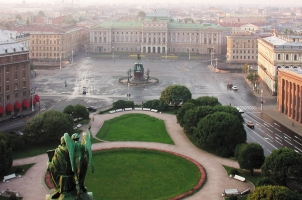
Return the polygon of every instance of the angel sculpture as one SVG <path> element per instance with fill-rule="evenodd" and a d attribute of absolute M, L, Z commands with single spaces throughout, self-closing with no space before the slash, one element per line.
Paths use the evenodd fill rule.
<path fill-rule="evenodd" d="M 71 192 L 76 188 L 76 194 L 79 195 L 83 193 L 88 193 L 84 185 L 85 176 L 89 166 L 91 167 L 93 173 L 94 171 L 92 157 L 91 143 L 92 135 L 91 130 L 90 124 L 88 128 L 90 134 L 89 135 L 84 132 L 82 137 L 82 141 L 80 143 L 80 135 L 76 133 L 70 137 L 68 133 L 65 133 L 61 139 L 61 143 L 64 142 L 64 158 L 62 155 L 60 160 L 57 160 L 58 154 L 63 154 L 57 150 L 60 146 L 54 151 L 54 155 L 48 164 L 48 169 L 50 172 L 52 178 L 52 182 L 54 183 L 56 191 L 52 196 L 52 200 L 53 199 L 59 198 L 62 193 L 66 193 Z"/>

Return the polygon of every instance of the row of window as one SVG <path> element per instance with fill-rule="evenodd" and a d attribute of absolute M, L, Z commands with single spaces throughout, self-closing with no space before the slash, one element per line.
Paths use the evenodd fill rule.
<path fill-rule="evenodd" d="M 285 54 L 285 60 L 290 60 L 291 56 L 290 54 Z M 293 60 L 296 61 L 298 61 L 298 55 L 296 54 L 293 55 Z M 277 60 L 281 60 L 283 57 L 283 55 L 279 54 L 277 56 Z"/>
<path fill-rule="evenodd" d="M 14 96 L 15 99 L 19 98 L 19 94 L 17 93 L 15 93 Z M 6 100 L 9 101 L 10 99 L 10 95 L 6 95 Z M 26 96 L 26 92 L 24 91 L 22 93 L 24 99 Z M 2 98 L 0 95 L 0 105 L 2 102 Z M 0 92 L 1 90 L 1 85 L 0 87 Z"/>
<path fill-rule="evenodd" d="M 236 39 L 238 40 L 233 39 L 234 44 L 235 43 L 237 43 L 242 42 L 240 43 L 248 41 L 246 42 L 251 43 L 249 42 L 253 43 L 257 40 L 248 40 L 244 39 L 246 40 L 242 40 Z"/>
<path fill-rule="evenodd" d="M 233 50 L 233 53 L 254 53 L 254 50 Z M 256 49 L 255 52 L 256 53 L 257 53 Z"/>
<path fill-rule="evenodd" d="M 258 47 L 257 43 L 256 45 L 247 45 L 243 44 L 245 45 L 239 44 L 241 45 L 236 44 L 238 45 L 233 44 L 233 48 L 250 48 L 250 47 L 252 48 L 256 47 L 254 48 L 258 48 Z"/>
<path fill-rule="evenodd" d="M 233 56 L 233 59 L 252 59 L 253 61 L 254 57 L 254 56 Z M 258 59 L 258 56 L 255 56 L 255 60 L 256 59 Z"/>
<path fill-rule="evenodd" d="M 36 46 L 36 48 L 34 47 L 31 48 L 32 51 L 37 50 L 43 51 L 41 50 L 47 51 L 45 50 L 49 51 L 47 50 L 53 51 L 51 50 L 57 51 L 55 50 L 60 50 L 60 47 L 43 47 L 39 46 L 41 47 Z M 62 52 L 64 48 L 62 46 L 61 48 Z"/>
<path fill-rule="evenodd" d="M 179 47 L 176 49 L 177 48 L 168 48 L 168 51 L 172 51 L 175 52 L 177 50 L 177 52 L 194 52 L 196 50 L 198 53 L 199 51 L 199 50 L 197 47 L 196 49 L 189 47 Z M 121 51 L 125 51 L 123 50 L 127 51 L 129 50 L 132 51 L 139 51 L 140 49 L 140 47 L 115 47 L 114 49 L 113 47 L 113 51 L 115 48 L 118 52 L 119 50 Z M 95 50 L 96 51 L 106 52 L 106 48 L 101 47 L 100 49 L 100 47 L 96 47 Z M 143 52 L 145 52 L 144 49 L 151 48 L 151 47 L 147 47 L 143 47 Z M 157 48 L 158 49 L 163 48 L 161 49 L 165 49 L 165 47 L 158 47 Z M 111 52 L 110 48 L 108 48 L 107 51 L 110 52 Z M 208 49 L 205 49 L 205 52 L 208 52 Z M 152 47 L 153 48 L 155 48 L 157 47 Z"/>
<path fill-rule="evenodd" d="M 185 33 L 186 32 L 179 33 L 180 32 L 176 33 L 168 33 L 168 35 L 187 35 L 189 36 L 191 34 L 191 35 L 195 35 L 195 33 Z M 144 32 L 143 34 L 144 36 L 149 35 L 149 36 L 153 34 L 154 35 L 164 35 L 165 37 L 165 33 L 161 32 L 151 33 L 150 32 L 148 33 Z M 204 33 L 204 37 L 210 37 L 215 36 L 218 34 L 216 33 Z M 99 34 L 102 35 L 106 35 L 111 33 L 108 32 L 94 32 L 95 35 Z M 124 33 L 127 34 L 129 33 L 127 32 L 112 32 L 113 35 L 117 35 L 121 34 L 123 35 Z M 134 34 L 136 35 L 139 33 L 137 32 L 129 32 L 130 35 Z M 197 37 L 199 34 L 200 33 L 196 33 Z M 139 34 L 140 35 L 141 35 L 140 31 Z M 254 42 L 253 40 L 252 42 Z"/>
<path fill-rule="evenodd" d="M 51 57 L 52 58 L 59 58 L 60 54 L 58 53 L 36 53 L 36 57 L 42 57 L 42 55 L 44 59 L 46 57 L 47 58 Z M 35 53 L 32 53 L 32 57 L 35 57 Z M 62 53 L 62 58 L 64 54 L 65 53 Z"/>

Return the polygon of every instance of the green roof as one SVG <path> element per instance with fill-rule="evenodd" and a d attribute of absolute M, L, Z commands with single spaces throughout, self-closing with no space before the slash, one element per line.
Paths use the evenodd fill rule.
<path fill-rule="evenodd" d="M 201 24 L 197 23 L 180 23 L 170 22 L 168 26 L 169 26 L 169 29 L 182 29 L 180 28 L 189 29 L 198 29 L 198 30 L 211 28 L 216 29 L 229 29 L 221 26 L 220 26 L 212 24 L 205 23 Z"/>

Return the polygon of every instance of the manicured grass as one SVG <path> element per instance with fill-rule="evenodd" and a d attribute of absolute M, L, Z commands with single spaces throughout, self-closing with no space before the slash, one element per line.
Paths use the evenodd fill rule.
<path fill-rule="evenodd" d="M 24 175 L 27 171 L 30 168 L 35 164 L 28 164 L 26 165 L 14 166 L 9 169 L 5 171 L 0 173 L 0 179 L 2 180 L 4 176 L 9 175 L 15 173 L 16 169 L 19 167 L 21 167 L 23 169 L 21 173 L 17 174 L 20 175 Z"/>
<path fill-rule="evenodd" d="M 0 200 L 9 200 L 9 197 L 4 196 L 0 196 Z M 20 197 L 17 197 L 17 200 L 22 200 L 24 198 Z"/>
<path fill-rule="evenodd" d="M 90 168 L 87 172 L 85 184 L 89 191 L 93 192 L 94 199 L 111 200 L 120 199 L 143 200 L 154 199 L 168 199 L 184 193 L 192 189 L 199 182 L 201 175 L 197 166 L 183 158 L 167 153 L 154 150 L 123 148 L 121 149 L 115 149 L 93 152 L 93 156 L 95 172 L 92 174 Z"/>
<path fill-rule="evenodd" d="M 13 154 L 13 159 L 17 159 L 29 157 L 35 156 L 46 153 L 48 150 L 55 149 L 60 143 L 60 141 L 57 141 L 57 142 L 42 144 L 26 144 L 26 147 L 21 151 L 14 151 Z"/>
<path fill-rule="evenodd" d="M 136 141 L 157 142 L 170 144 L 174 144 L 172 140 L 169 136 L 166 130 L 165 126 L 164 121 L 150 116 L 145 114 L 126 114 L 104 122 L 103 126 L 101 128 L 97 134 L 96 137 L 106 141 Z"/>

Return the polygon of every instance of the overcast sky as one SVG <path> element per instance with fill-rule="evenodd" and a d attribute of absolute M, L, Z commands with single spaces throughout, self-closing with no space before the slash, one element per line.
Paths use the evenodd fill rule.
<path fill-rule="evenodd" d="M 111 1 L 105 0 L 73 0 L 76 3 L 81 3 L 85 2 L 92 3 L 94 2 L 100 4 L 117 4 L 121 3 L 126 4 L 133 4 L 131 3 L 140 4 L 146 3 L 153 4 L 159 4 L 159 5 L 163 3 L 166 4 L 189 4 L 187 3 L 194 4 L 202 4 L 223 5 L 227 4 L 242 5 L 248 5 L 246 4 L 255 5 L 261 5 L 272 6 L 272 7 L 277 5 L 292 6 L 298 6 L 302 7 L 302 0 L 285 0 L 287 1 L 281 0 L 251 0 L 253 1 L 245 0 L 247 1 L 239 0 L 109 0 Z M 43 3 L 61 2 L 61 0 L 0 0 L 0 3 L 21 3 L 24 1 L 30 3 L 40 3 L 45 2 Z M 63 0 L 66 2 L 71 2 L 72 0 L 67 0 Z"/>

